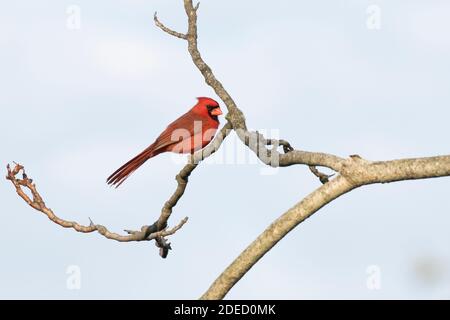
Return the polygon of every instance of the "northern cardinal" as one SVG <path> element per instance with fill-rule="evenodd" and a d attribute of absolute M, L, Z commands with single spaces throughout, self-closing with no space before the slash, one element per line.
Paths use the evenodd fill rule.
<path fill-rule="evenodd" d="M 112 174 L 107 180 L 108 184 L 119 186 L 137 169 L 145 162 L 149 159 L 163 152 L 192 153 L 205 147 L 211 141 L 215 134 L 219 125 L 219 121 L 218 116 L 222 114 L 219 104 L 213 99 L 205 97 L 197 97 L 198 103 L 183 115 L 169 125 L 152 144 L 135 157 L 123 165 Z"/>

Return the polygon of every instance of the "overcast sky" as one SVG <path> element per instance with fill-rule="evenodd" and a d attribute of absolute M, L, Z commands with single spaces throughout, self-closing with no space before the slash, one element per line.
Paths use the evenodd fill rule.
<path fill-rule="evenodd" d="M 194 105 L 196 96 L 215 96 L 191 62 L 185 42 L 166 35 L 152 25 L 155 10 L 168 26 L 183 32 L 187 27 L 182 0 L 18 1 L 4 3 L 0 12 L 0 96 L 1 118 L 0 166 L 16 161 L 24 164 L 50 207 L 62 218 L 88 224 L 89 218 L 117 232 L 153 222 L 176 186 L 174 178 L 186 159 L 165 153 L 149 161 L 118 189 L 109 188 L 104 180 L 119 166 L 150 144 L 166 125 Z M 343 157 L 356 153 L 370 160 L 449 154 L 450 82 L 450 3 L 446 1 L 255 1 L 203 1 L 199 10 L 199 46 L 203 56 L 246 115 L 248 126 L 285 138 L 298 149 L 333 153 Z M 174 224 L 187 215 L 191 219 L 171 240 L 174 249 L 166 260 L 161 259 L 153 243 L 118 243 L 94 234 L 82 234 L 59 227 L 19 199 L 9 181 L 0 182 L 1 242 L 0 298 L 122 298 L 155 299 L 199 297 L 231 261 L 276 218 L 320 185 L 304 165 L 268 171 L 232 136 L 227 139 L 221 150 L 192 174 L 187 191 L 174 210 L 170 223 Z M 346 298 L 450 298 L 450 178 L 367 186 L 337 199 L 296 228 L 273 249 L 231 290 L 227 298 L 263 299 Z M 71 280 L 80 272 L 79 287 Z M 246 161 L 238 161 L 244 153 Z"/>

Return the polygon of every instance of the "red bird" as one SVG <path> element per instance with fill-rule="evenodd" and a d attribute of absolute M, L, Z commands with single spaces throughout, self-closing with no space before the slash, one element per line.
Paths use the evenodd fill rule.
<path fill-rule="evenodd" d="M 123 165 L 112 174 L 107 180 L 108 184 L 119 186 L 137 169 L 145 162 L 149 159 L 163 152 L 188 153 L 193 153 L 205 147 L 211 141 L 215 134 L 219 125 L 219 121 L 218 116 L 222 114 L 219 104 L 213 99 L 205 97 L 197 97 L 198 101 L 196 105 L 186 113 L 170 124 L 159 136 L 152 144 L 135 157 Z"/>

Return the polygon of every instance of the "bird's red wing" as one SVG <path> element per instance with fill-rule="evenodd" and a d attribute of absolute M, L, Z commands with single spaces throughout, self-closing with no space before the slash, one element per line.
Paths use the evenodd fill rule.
<path fill-rule="evenodd" d="M 189 139 L 194 131 L 194 122 L 197 119 L 191 113 L 187 113 L 170 124 L 160 135 L 155 141 L 155 142 L 135 157 L 123 165 L 112 174 L 107 180 L 108 183 L 116 185 L 117 187 L 124 182 L 131 173 L 132 173 L 150 158 L 158 154 L 167 150 L 173 145 L 177 144 L 182 140 Z"/>
<path fill-rule="evenodd" d="M 192 113 L 188 112 L 180 117 L 169 125 L 160 135 L 153 144 L 152 149 L 153 151 L 157 151 L 174 144 L 176 144 L 183 140 L 190 138 L 196 133 L 202 130 L 202 125 L 194 125 L 195 121 L 200 121 Z"/>

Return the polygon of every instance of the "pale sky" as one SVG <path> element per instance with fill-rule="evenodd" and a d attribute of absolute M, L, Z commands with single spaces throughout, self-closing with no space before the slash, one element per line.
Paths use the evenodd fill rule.
<path fill-rule="evenodd" d="M 170 27 L 185 32 L 186 20 L 181 0 L 22 1 L 4 2 L 0 14 L 0 104 L 2 116 L 0 166 L 17 161 L 24 165 L 51 209 L 62 218 L 88 224 L 90 218 L 116 232 L 152 223 L 176 186 L 174 178 L 186 159 L 182 156 L 165 154 L 150 160 L 117 190 L 105 185 L 107 175 L 151 143 L 166 125 L 193 105 L 197 96 L 217 98 L 193 65 L 183 41 L 164 34 L 152 24 L 154 11 Z M 450 82 L 450 3 L 446 1 L 244 1 L 203 1 L 199 10 L 199 46 L 203 56 L 246 115 L 248 126 L 287 139 L 297 149 L 333 153 L 343 157 L 355 153 L 372 161 L 449 154 Z M 43 215 L 27 206 L 16 194 L 10 182 L 0 183 L 2 230 L 1 235 L 0 298 L 57 298 L 194 299 L 200 296 L 235 257 L 276 218 L 320 185 L 304 165 L 267 171 L 232 134 L 219 152 L 193 172 L 185 195 L 176 206 L 170 221 L 172 226 L 188 215 L 191 220 L 170 239 L 174 250 L 163 261 L 153 243 L 118 243 L 94 234 L 82 234 L 56 226 Z M 366 186 L 337 199 L 292 231 L 231 290 L 227 298 L 241 299 L 388 298 L 450 298 L 450 225 L 449 178 Z M 80 270 L 80 287 L 74 288 L 67 284 L 73 270 Z M 372 27 L 369 6 L 380 12 L 379 29 Z M 80 28 L 71 28 L 70 14 L 80 8 Z M 375 274 L 380 281 L 374 286 L 367 285 Z"/>

